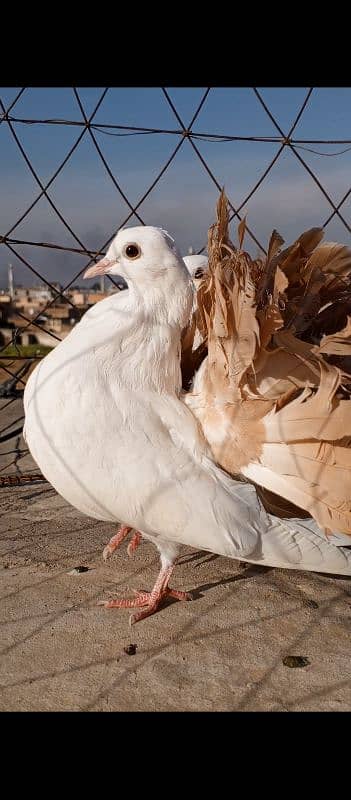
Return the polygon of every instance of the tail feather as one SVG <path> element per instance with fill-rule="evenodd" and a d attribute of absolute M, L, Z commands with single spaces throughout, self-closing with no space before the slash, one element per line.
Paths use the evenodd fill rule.
<path fill-rule="evenodd" d="M 217 207 L 217 223 L 210 228 L 208 241 L 209 263 L 208 272 L 198 291 L 198 314 L 196 323 L 208 347 L 208 356 L 194 378 L 193 387 L 186 400 L 198 418 L 217 462 L 232 474 L 242 475 L 262 488 L 263 503 L 266 492 L 274 494 L 267 501 L 267 508 L 289 509 L 289 503 L 311 515 L 322 528 L 351 535 L 351 251 L 347 246 L 333 242 L 321 244 L 323 229 L 314 228 L 302 234 L 294 244 L 282 251 L 283 239 L 276 230 L 272 233 L 266 258 L 252 259 L 242 248 L 245 231 L 245 221 L 239 225 L 239 250 L 228 238 L 228 204 L 223 192 Z"/>

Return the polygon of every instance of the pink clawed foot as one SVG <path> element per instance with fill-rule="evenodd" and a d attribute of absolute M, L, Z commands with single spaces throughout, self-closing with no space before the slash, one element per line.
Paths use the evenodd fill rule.
<path fill-rule="evenodd" d="M 112 537 L 109 542 L 106 546 L 103 551 L 103 559 L 106 561 L 109 557 L 119 546 L 123 541 L 132 529 L 130 526 L 122 525 L 117 534 Z"/>
<path fill-rule="evenodd" d="M 131 625 L 155 613 L 166 598 L 171 597 L 180 600 L 192 600 L 191 594 L 183 591 L 173 590 L 168 587 L 168 583 L 174 567 L 172 566 L 161 570 L 154 587 L 151 592 L 133 590 L 136 596 L 134 599 L 120 599 L 104 601 L 99 601 L 98 605 L 102 605 L 106 608 L 143 608 L 144 610 L 130 616 L 129 624 Z"/>
<path fill-rule="evenodd" d="M 133 554 L 140 544 L 142 537 L 141 533 L 137 530 L 133 535 L 133 536 L 127 548 L 127 552 L 130 557 Z"/>
<path fill-rule="evenodd" d="M 122 525 L 117 534 L 112 537 L 109 542 L 106 546 L 103 551 L 103 559 L 106 561 L 109 557 L 119 546 L 133 529 L 130 526 Z M 136 531 L 133 536 L 131 541 L 127 549 L 128 555 L 131 556 L 133 552 L 137 549 L 141 541 L 142 537 L 139 531 Z"/>

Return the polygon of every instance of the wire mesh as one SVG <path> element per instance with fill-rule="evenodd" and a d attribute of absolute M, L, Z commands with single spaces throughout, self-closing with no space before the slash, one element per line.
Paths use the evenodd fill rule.
<path fill-rule="evenodd" d="M 88 248 L 49 192 L 84 139 L 88 137 L 92 144 L 98 160 L 118 195 L 130 209 L 118 227 L 124 227 L 133 216 L 143 225 L 142 207 L 160 182 L 186 141 L 190 143 L 193 156 L 219 193 L 223 186 L 198 147 L 198 142 L 265 142 L 278 145 L 277 151 L 254 185 L 236 207 L 230 197 L 231 219 L 242 219 L 242 210 L 265 182 L 284 152 L 289 150 L 299 162 L 330 206 L 330 212 L 322 225 L 326 228 L 336 216 L 347 231 L 351 233 L 351 227 L 341 210 L 351 193 L 351 185 L 338 203 L 334 201 L 320 179 L 302 155 L 301 150 L 328 156 L 341 154 L 351 149 L 351 139 L 308 139 L 294 138 L 294 132 L 310 102 L 314 89 L 309 88 L 289 129 L 285 132 L 257 87 L 250 90 L 276 130 L 277 136 L 243 136 L 194 131 L 194 125 L 213 90 L 209 87 L 204 92 L 193 113 L 190 123 L 186 125 L 175 102 L 166 88 L 159 89 L 174 118 L 174 128 L 165 128 L 93 122 L 109 90 L 104 87 L 91 113 L 87 115 L 80 92 L 76 87 L 71 89 L 82 119 L 28 118 L 16 115 L 16 106 L 27 89 L 21 88 L 7 109 L 0 98 L 0 125 L 6 125 L 16 147 L 39 189 L 38 193 L 28 206 L 5 232 L 0 235 L 0 243 L 4 250 L 13 255 L 50 290 L 51 298 L 31 319 L 16 309 L 16 316 L 24 323 L 13 330 L 12 338 L 0 347 L 1 368 L 6 378 L 1 386 L 0 412 L 7 409 L 20 398 L 29 369 L 41 356 L 23 356 L 19 358 L 4 354 L 10 344 L 17 346 L 18 335 L 33 327 L 44 331 L 52 340 L 53 347 L 61 337 L 44 327 L 42 317 L 58 301 L 72 307 L 79 319 L 81 310 L 66 293 L 90 265 L 105 253 L 116 232 L 116 227 L 97 251 Z M 161 165 L 155 177 L 135 204 L 131 201 L 111 167 L 98 142 L 97 133 L 115 137 L 164 135 L 175 138 L 176 143 L 165 163 Z M 77 137 L 49 180 L 43 182 L 17 132 L 18 125 L 43 126 L 68 126 L 77 130 Z M 17 248 L 24 245 L 59 252 L 74 253 L 88 257 L 86 262 L 61 288 L 47 279 Z M 71 247 L 59 242 L 40 241 L 17 238 L 13 234 L 43 198 L 78 246 Z M 15 440 L 14 448 L 2 453 L 0 468 L 0 485 L 11 485 L 20 480 L 40 479 L 40 474 L 25 472 L 25 464 L 28 453 L 21 438 L 22 416 L 13 420 L 0 431 L 0 445 Z M 310 145 L 343 145 L 342 150 L 333 153 L 312 149 Z M 259 249 L 266 253 L 265 247 L 251 227 L 247 227 L 248 234 Z M 199 252 L 207 249 L 205 243 Z"/>

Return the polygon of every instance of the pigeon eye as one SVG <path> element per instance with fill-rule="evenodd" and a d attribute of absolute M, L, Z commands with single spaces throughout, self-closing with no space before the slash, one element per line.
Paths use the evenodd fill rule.
<path fill-rule="evenodd" d="M 200 268 L 195 271 L 194 276 L 197 280 L 198 279 L 202 278 L 204 274 L 204 270 Z"/>
<path fill-rule="evenodd" d="M 126 246 L 125 250 L 125 254 L 128 258 L 133 260 L 138 258 L 139 256 L 140 258 L 141 252 L 140 247 L 136 244 L 130 244 Z"/>

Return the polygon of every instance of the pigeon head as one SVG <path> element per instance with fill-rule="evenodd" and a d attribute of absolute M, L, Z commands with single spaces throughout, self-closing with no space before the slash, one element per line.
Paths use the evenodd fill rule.
<path fill-rule="evenodd" d="M 194 283 L 196 289 L 198 288 L 201 282 L 207 271 L 208 267 L 208 257 L 204 255 L 200 255 L 191 255 L 183 257 L 183 261 L 184 261 L 188 271 Z"/>
<path fill-rule="evenodd" d="M 119 230 L 112 242 L 104 258 L 85 272 L 84 278 L 90 278 L 105 274 L 121 276 L 128 284 L 143 290 L 157 283 L 169 288 L 174 283 L 188 278 L 188 272 L 172 238 L 167 232 L 157 227 L 145 226 L 138 226 Z"/>

